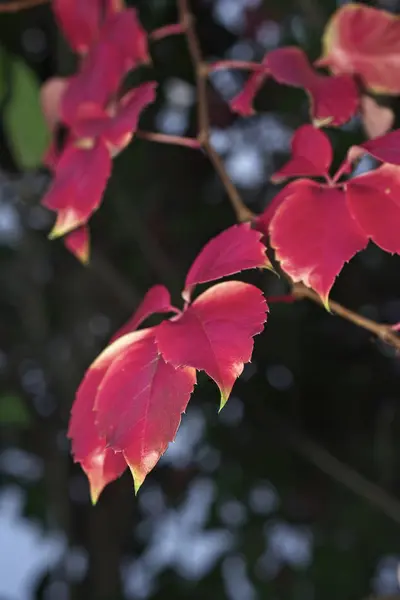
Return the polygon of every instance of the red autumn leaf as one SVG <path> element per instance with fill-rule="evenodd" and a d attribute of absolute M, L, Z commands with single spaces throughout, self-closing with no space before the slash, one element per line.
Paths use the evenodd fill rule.
<path fill-rule="evenodd" d="M 100 139 L 89 148 L 81 148 L 71 144 L 66 148 L 56 166 L 54 179 L 48 191 L 42 201 L 43 205 L 51 210 L 57 212 L 57 221 L 49 237 L 54 238 L 63 235 L 86 223 L 90 217 L 99 205 L 111 171 L 111 159 L 107 147 Z"/>
<path fill-rule="evenodd" d="M 253 105 L 254 99 L 269 74 L 266 64 L 267 58 L 267 54 L 261 65 L 259 70 L 251 74 L 243 88 L 229 103 L 231 110 L 243 116 L 250 116 L 255 113 Z"/>
<path fill-rule="evenodd" d="M 274 197 L 269 203 L 263 212 L 254 219 L 252 223 L 254 228 L 261 232 L 266 236 L 270 235 L 269 234 L 269 226 L 271 221 L 280 205 L 283 203 L 290 193 L 291 189 L 296 190 L 297 188 L 297 181 L 290 182 L 277 194 Z"/>
<path fill-rule="evenodd" d="M 53 0 L 52 6 L 56 19 L 71 47 L 78 53 L 85 53 L 94 43 L 97 40 L 103 20 L 114 13 L 122 9 L 122 4 L 121 0 L 87 0 L 83 3 L 82 0 Z"/>
<path fill-rule="evenodd" d="M 350 163 L 361 155 L 367 153 L 380 161 L 396 165 L 400 165 L 400 129 L 397 129 L 382 136 L 377 137 L 357 146 L 351 147 L 349 151 L 345 162 Z"/>
<path fill-rule="evenodd" d="M 360 227 L 369 238 L 385 251 L 392 253 L 400 253 L 400 167 L 387 164 L 384 164 L 376 170 L 363 174 L 352 179 L 347 184 L 347 200 L 350 211 Z"/>
<path fill-rule="evenodd" d="M 90 235 L 88 227 L 86 225 L 82 225 L 82 226 L 72 231 L 66 235 L 64 239 L 64 243 L 67 249 L 79 260 L 85 265 L 89 263 L 90 247 Z"/>
<path fill-rule="evenodd" d="M 262 236 L 247 223 L 235 225 L 222 232 L 207 243 L 193 263 L 187 275 L 183 295 L 184 299 L 188 301 L 193 287 L 198 284 L 215 280 L 238 272 L 246 269 L 259 268 L 270 268 L 271 264 L 265 254 L 266 249 L 261 240 Z"/>
<path fill-rule="evenodd" d="M 60 121 L 60 113 L 61 101 L 69 82 L 68 78 L 59 77 L 55 77 L 46 81 L 41 88 L 40 93 L 40 98 L 42 111 L 50 131 L 54 131 L 54 130 Z"/>
<path fill-rule="evenodd" d="M 311 125 L 304 125 L 296 130 L 291 143 L 291 151 L 292 157 L 284 166 L 271 177 L 271 181 L 275 182 L 279 182 L 289 177 L 308 176 L 316 176 L 329 177 L 329 170 L 332 160 L 332 148 L 328 137 L 321 131 Z"/>
<path fill-rule="evenodd" d="M 400 18 L 386 11 L 354 3 L 345 6 L 336 11 L 326 27 L 323 39 L 323 56 L 318 60 L 318 65 L 329 66 L 333 73 L 347 73 L 359 76 L 366 87 L 379 94 L 392 94 L 396 95 L 400 93 Z"/>
<path fill-rule="evenodd" d="M 313 122 L 317 124 L 328 124 L 332 126 L 338 126 L 346 122 L 356 113 L 359 101 L 357 87 L 351 76 L 346 75 L 332 76 L 322 75 L 316 72 L 310 64 L 307 57 L 302 50 L 296 47 L 287 47 L 271 51 L 268 55 L 267 65 L 272 76 L 279 83 L 291 86 L 304 88 L 308 92 L 311 102 L 310 110 Z"/>
<path fill-rule="evenodd" d="M 365 94 L 361 98 L 361 115 L 364 129 L 368 138 L 374 138 L 385 135 L 392 127 L 395 121 L 395 117 L 393 109 L 389 107 L 379 105 L 375 99 Z"/>
<path fill-rule="evenodd" d="M 147 42 L 146 34 L 141 26 L 134 9 L 126 9 L 108 19 L 101 32 L 99 41 L 92 47 L 84 59 L 79 72 L 71 78 L 62 100 L 62 119 L 65 124 L 73 124 L 79 111 L 79 107 L 85 103 L 94 103 L 104 108 L 117 92 L 124 77 L 131 69 L 148 59 Z"/>
<path fill-rule="evenodd" d="M 117 48 L 104 44 L 99 44 L 96 48 L 90 51 L 85 58 L 78 73 L 70 78 L 68 86 L 62 98 L 61 111 L 62 122 L 70 126 L 76 120 L 79 109 L 82 104 L 91 103 L 104 107 L 108 104 L 109 100 L 117 91 L 124 76 L 127 71 L 121 64 L 120 54 Z"/>
<path fill-rule="evenodd" d="M 98 389 L 106 373 L 117 356 L 121 355 L 136 339 L 136 333 L 133 337 L 128 335 L 123 337 L 104 350 L 88 369 L 83 380 L 79 386 L 71 412 L 71 416 L 68 431 L 68 436 L 72 441 L 72 451 L 75 462 L 79 462 L 87 475 L 90 483 L 92 501 L 95 503 L 106 485 L 121 475 L 127 465 L 122 453 L 115 454 L 113 450 L 107 447 L 105 439 L 99 435 L 95 422 L 94 406 Z"/>
<path fill-rule="evenodd" d="M 147 329 L 123 337 L 136 337 L 134 342 L 119 356 L 114 360 L 100 384 L 95 403 L 96 423 L 97 429 L 111 447 L 122 452 L 133 475 L 136 492 L 175 436 L 181 420 L 181 414 L 185 411 L 196 381 L 196 373 L 194 368 L 175 368 L 164 360 L 157 347 L 152 329 Z"/>
<path fill-rule="evenodd" d="M 156 313 L 164 313 L 175 312 L 178 310 L 171 305 L 171 301 L 170 294 L 166 287 L 162 285 L 155 285 L 147 292 L 138 308 L 128 322 L 120 328 L 111 340 L 111 342 L 128 333 L 135 331 L 140 324 L 150 316 Z"/>
<path fill-rule="evenodd" d="M 138 17 L 136 10 L 133 8 L 129 8 L 115 13 L 106 21 L 101 33 L 101 39 L 104 43 L 109 45 L 118 49 L 123 60 L 127 71 L 137 65 L 148 63 L 150 59 L 149 54 L 147 33 L 143 28 Z"/>
<path fill-rule="evenodd" d="M 133 89 L 120 100 L 119 103 L 110 108 L 108 112 L 94 103 L 85 103 L 80 106 L 76 117 L 76 121 L 72 124 L 72 129 L 76 137 L 80 139 L 89 139 L 102 138 L 107 144 L 113 153 L 117 150 L 122 150 L 129 142 L 137 129 L 139 118 L 142 111 L 151 103 L 155 101 L 155 96 L 156 82 L 147 82 Z"/>
<path fill-rule="evenodd" d="M 159 350 L 166 361 L 176 367 L 189 366 L 206 372 L 217 384 L 221 393 L 221 408 L 225 405 L 235 382 L 242 372 L 245 363 L 250 362 L 253 348 L 253 336 L 260 333 L 263 329 L 268 308 L 261 291 L 252 285 L 236 281 L 230 281 L 215 285 L 199 296 L 184 312 L 181 316 L 165 321 L 158 326 L 155 333 Z"/>
<path fill-rule="evenodd" d="M 293 182 L 287 189 L 287 196 L 276 211 L 269 227 L 271 245 L 276 249 L 276 256 L 285 272 L 296 282 L 302 282 L 316 291 L 327 307 L 329 293 L 337 276 L 346 262 L 367 245 L 367 238 L 349 213 L 344 192 L 336 188 L 321 185 L 310 180 L 303 179 Z"/>
<path fill-rule="evenodd" d="M 113 149 L 122 150 L 129 142 L 137 129 L 140 115 L 147 106 L 155 101 L 156 96 L 155 92 L 157 85 L 155 82 L 147 82 L 135 88 L 126 94 L 120 101 L 117 107 L 116 115 L 110 121 L 105 134 L 107 141 Z"/>

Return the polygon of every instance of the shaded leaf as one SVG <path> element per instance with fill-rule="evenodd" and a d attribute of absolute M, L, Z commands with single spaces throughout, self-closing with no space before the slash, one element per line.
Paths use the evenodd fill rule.
<path fill-rule="evenodd" d="M 18 59 L 12 59 L 12 92 L 10 100 L 6 105 L 4 112 L 4 125 L 16 162 L 21 169 L 35 169 L 42 163 L 42 157 L 49 142 L 49 133 L 40 104 L 40 84 L 33 71 L 22 61 Z"/>
<path fill-rule="evenodd" d="M 22 397 L 10 394 L 0 395 L 0 426 L 20 428 L 25 428 L 30 426 L 32 420 L 24 400 Z"/>
<path fill-rule="evenodd" d="M 316 124 L 338 126 L 346 122 L 356 113 L 359 101 L 357 88 L 353 78 L 347 75 L 329 76 L 318 74 L 310 64 L 308 59 L 302 50 L 296 47 L 286 47 L 269 52 L 267 64 L 272 77 L 279 83 L 305 89 L 309 94 L 311 103 L 310 110 L 312 121 Z"/>

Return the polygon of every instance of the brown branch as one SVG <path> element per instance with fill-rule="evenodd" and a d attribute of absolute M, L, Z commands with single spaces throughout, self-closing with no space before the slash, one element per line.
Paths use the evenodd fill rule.
<path fill-rule="evenodd" d="M 5 3 L 0 4 L 0 13 L 12 13 L 31 8 L 48 3 L 50 0 L 12 0 L 12 1 Z"/>
<path fill-rule="evenodd" d="M 400 525 L 400 501 L 387 491 L 361 474 L 353 468 L 338 459 L 320 445 L 299 432 L 289 424 L 277 413 L 265 404 L 263 404 L 264 416 L 279 440 L 284 440 L 294 451 L 323 472 L 355 494 L 382 511 L 388 517 Z"/>
<path fill-rule="evenodd" d="M 213 147 L 210 141 L 210 123 L 207 94 L 209 66 L 204 60 L 195 28 L 193 15 L 189 6 L 189 0 L 178 0 L 179 16 L 182 27 L 186 32 L 187 40 L 190 54 L 195 71 L 196 79 L 197 94 L 198 140 L 207 154 L 222 182 L 235 213 L 236 217 L 239 222 L 244 222 L 252 220 L 255 215 L 245 205 L 237 189 L 231 180 L 220 157 Z"/>
<path fill-rule="evenodd" d="M 239 222 L 252 221 L 255 216 L 244 204 L 237 189 L 231 180 L 220 157 L 211 144 L 210 139 L 210 121 L 207 97 L 208 76 L 210 72 L 210 65 L 204 61 L 197 34 L 194 25 L 194 18 L 189 5 L 189 0 L 178 0 L 180 22 L 186 33 L 189 50 L 196 75 L 198 122 L 198 139 L 214 166 L 220 177 Z M 342 306 L 334 301 L 329 301 L 332 312 L 362 328 L 368 330 L 384 342 L 400 351 L 400 337 L 388 326 L 368 319 Z M 305 286 L 295 284 L 291 293 L 298 299 L 306 298 L 322 306 L 323 302 L 317 294 Z"/>
<path fill-rule="evenodd" d="M 351 310 L 332 300 L 329 300 L 329 307 L 331 311 L 346 320 L 374 334 L 380 340 L 400 351 L 400 338 L 392 329 L 389 325 L 379 323 L 361 315 Z M 292 290 L 294 297 L 298 299 L 308 299 L 324 307 L 323 300 L 311 289 L 301 284 L 294 284 Z"/>

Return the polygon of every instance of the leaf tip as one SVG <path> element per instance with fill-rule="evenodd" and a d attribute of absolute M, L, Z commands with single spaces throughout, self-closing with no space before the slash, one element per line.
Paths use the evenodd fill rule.
<path fill-rule="evenodd" d="M 146 475 L 137 468 L 132 465 L 128 465 L 131 472 L 134 484 L 134 491 L 136 497 L 146 477 Z"/>
<path fill-rule="evenodd" d="M 330 117 L 318 118 L 314 118 L 312 121 L 313 126 L 316 128 L 322 128 L 331 125 L 334 120 L 334 116 L 328 116 Z"/>
<path fill-rule="evenodd" d="M 91 484 L 90 487 L 90 497 L 93 508 L 97 503 L 101 493 L 102 489 L 99 488 Z"/>
<path fill-rule="evenodd" d="M 227 389 L 220 388 L 221 395 L 220 400 L 220 405 L 218 410 L 218 414 L 220 413 L 226 404 L 229 398 L 230 394 L 230 390 L 225 390 Z"/>
<path fill-rule="evenodd" d="M 320 296 L 322 303 L 325 309 L 326 309 L 328 313 L 332 314 L 332 311 L 330 307 L 329 300 L 329 291 L 327 294 L 321 295 Z"/>

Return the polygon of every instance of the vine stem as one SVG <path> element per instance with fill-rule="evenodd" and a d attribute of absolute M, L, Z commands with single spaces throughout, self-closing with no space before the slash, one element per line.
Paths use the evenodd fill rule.
<path fill-rule="evenodd" d="M 350 322 L 372 333 L 382 341 L 400 351 L 400 337 L 396 334 L 391 325 L 382 324 L 356 313 L 336 302 L 330 299 L 328 302 L 330 310 L 337 315 Z M 292 294 L 297 299 L 308 299 L 324 307 L 322 299 L 311 289 L 301 284 L 294 284 L 292 287 Z"/>
<path fill-rule="evenodd" d="M 16 12 L 20 10 L 32 8 L 43 4 L 47 4 L 50 0 L 12 0 L 9 2 L 0 4 L 0 13 L 9 13 Z"/>
<path fill-rule="evenodd" d="M 189 4 L 189 0 L 178 0 L 179 20 L 186 34 L 189 51 L 196 76 L 198 121 L 198 140 L 209 157 L 220 177 L 236 215 L 237 221 L 241 222 L 252 221 L 256 215 L 246 207 L 236 187 L 231 180 L 220 157 L 213 147 L 210 141 L 210 121 L 207 94 L 208 77 L 211 70 L 220 68 L 233 67 L 240 67 L 255 70 L 254 63 L 237 61 L 237 65 L 232 61 L 220 61 L 211 65 L 204 60 L 194 22 L 194 17 Z M 329 306 L 331 311 L 346 320 L 372 333 L 382 341 L 400 351 L 400 338 L 390 325 L 381 324 L 370 319 L 366 318 L 334 301 L 329 300 Z M 291 282 L 293 298 L 297 300 L 307 299 L 323 307 L 323 302 L 315 292 L 303 285 Z M 289 301 L 286 295 L 285 302 Z"/>
<path fill-rule="evenodd" d="M 150 132 L 139 130 L 135 134 L 138 138 L 146 140 L 160 143 L 178 145 L 196 149 L 202 148 L 197 138 L 191 138 L 172 135 L 155 132 Z"/>
<path fill-rule="evenodd" d="M 245 205 L 237 189 L 231 180 L 220 157 L 213 147 L 210 141 L 210 121 L 207 96 L 209 65 L 204 61 L 198 38 L 194 24 L 194 18 L 189 5 L 189 0 L 178 0 L 179 17 L 182 27 L 186 32 L 187 39 L 189 50 L 196 76 L 197 98 L 198 135 L 197 137 L 199 142 L 208 156 L 220 178 L 226 191 L 237 219 L 240 222 L 250 221 L 256 216 Z"/>

